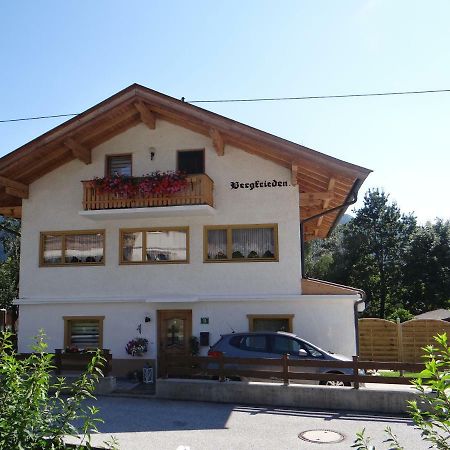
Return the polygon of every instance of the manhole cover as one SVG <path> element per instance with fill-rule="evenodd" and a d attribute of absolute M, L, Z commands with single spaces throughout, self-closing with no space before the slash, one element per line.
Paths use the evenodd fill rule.
<path fill-rule="evenodd" d="M 340 442 L 344 440 L 344 435 L 335 431 L 330 430 L 326 430 L 320 429 L 322 430 L 311 430 L 305 431 L 299 434 L 298 437 L 303 440 L 310 442 L 321 444 L 332 443 L 336 443 Z"/>

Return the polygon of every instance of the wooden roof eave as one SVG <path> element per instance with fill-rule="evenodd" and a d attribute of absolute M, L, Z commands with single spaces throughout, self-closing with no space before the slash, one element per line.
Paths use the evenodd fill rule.
<path fill-rule="evenodd" d="M 28 143 L 0 159 L 0 174 L 21 181 L 31 182 L 75 157 L 64 146 L 68 139 L 73 139 L 72 146 L 86 146 L 88 150 L 98 145 L 142 120 L 142 108 L 146 109 L 154 124 L 156 118 L 166 120 L 213 138 L 217 137 L 223 149 L 226 144 L 234 146 L 288 168 L 298 167 L 297 180 L 301 188 L 314 190 L 320 192 L 326 190 L 326 184 L 331 175 L 337 180 L 334 187 L 337 201 L 344 199 L 355 179 L 364 180 L 371 171 L 362 167 L 348 163 L 216 114 L 157 92 L 139 85 L 134 84 Z M 23 172 L 23 161 L 31 159 L 38 162 Z M 329 222 L 322 219 L 318 228 Z M 18 199 L 15 206 L 20 206 L 22 200 Z M 0 197 L 0 207 L 4 205 Z M 85 154 L 87 163 L 89 158 Z"/>

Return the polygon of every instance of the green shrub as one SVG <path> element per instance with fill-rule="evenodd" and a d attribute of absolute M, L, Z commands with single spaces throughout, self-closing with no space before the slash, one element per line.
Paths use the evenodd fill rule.
<path fill-rule="evenodd" d="M 11 333 L 5 333 L 0 336 L 0 450 L 31 450 L 62 449 L 67 448 L 63 438 L 70 436 L 77 442 L 76 449 L 91 449 L 91 433 L 98 431 L 96 425 L 103 420 L 97 417 L 99 410 L 94 406 L 87 405 L 85 400 L 95 400 L 93 393 L 97 382 L 102 375 L 101 368 L 105 361 L 99 351 L 93 352 L 91 361 L 86 371 L 69 387 L 63 378 L 52 379 L 51 373 L 53 369 L 53 355 L 46 353 L 47 345 L 44 341 L 45 336 L 42 330 L 36 338 L 36 343 L 32 348 L 34 353 L 25 358 L 21 358 L 13 350 Z M 116 448 L 114 443 L 106 444 L 111 448 Z M 76 427 L 76 423 L 82 424 Z"/>
<path fill-rule="evenodd" d="M 408 407 L 410 415 L 416 426 L 421 432 L 422 439 L 431 444 L 430 448 L 441 450 L 450 450 L 450 349 L 446 333 L 434 337 L 437 346 L 430 345 L 424 348 L 425 368 L 417 379 L 411 380 L 419 394 L 420 402 L 410 400 Z M 370 445 L 371 439 L 366 437 L 363 429 L 357 436 L 353 446 L 358 450 L 373 450 L 376 448 Z M 388 444 L 388 450 L 404 450 L 391 430 L 387 427 L 388 438 L 383 442 Z"/>

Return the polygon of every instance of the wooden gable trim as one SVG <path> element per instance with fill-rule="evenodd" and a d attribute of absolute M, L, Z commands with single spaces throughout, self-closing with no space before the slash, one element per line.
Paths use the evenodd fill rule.
<path fill-rule="evenodd" d="M 293 186 L 297 186 L 298 184 L 298 179 L 299 165 L 297 164 L 292 164 L 291 169 L 291 183 Z"/>
<path fill-rule="evenodd" d="M 222 135 L 217 129 L 214 128 L 210 129 L 209 134 L 212 139 L 213 143 L 213 147 L 214 147 L 218 156 L 223 156 L 224 154 L 224 146 L 225 148 L 224 140 Z"/>
<path fill-rule="evenodd" d="M 24 198 L 28 198 L 29 194 L 29 190 L 28 185 L 16 181 L 8 178 L 4 176 L 0 176 L 0 185 L 5 187 L 5 192 L 9 195 L 15 197 Z"/>
<path fill-rule="evenodd" d="M 225 144 L 234 146 L 253 155 L 266 159 L 290 170 L 292 185 L 298 185 L 303 193 L 319 193 L 333 190 L 333 196 L 304 200 L 308 207 L 318 207 L 326 205 L 337 205 L 345 200 L 356 180 L 363 181 L 371 171 L 362 167 L 345 162 L 254 128 L 136 84 L 134 84 L 46 133 L 0 159 L 0 171 L 7 179 L 31 182 L 71 160 L 77 158 L 86 163 L 90 163 L 92 149 L 118 134 L 142 122 L 150 129 L 155 129 L 157 118 L 167 121 L 201 134 L 212 139 L 214 148 L 219 156 L 224 155 Z M 5 195 L 0 196 L 0 207 L 7 207 L 15 203 L 14 198 L 26 198 L 27 194 L 25 190 L 10 186 L 5 186 Z M 317 231 L 312 235 L 326 233 L 331 227 L 328 218 L 315 222 Z M 333 178 L 337 179 L 332 190 L 328 188 L 328 181 Z M 307 232 L 312 227 L 312 223 L 307 226 Z"/>
<path fill-rule="evenodd" d="M 0 215 L 4 216 L 9 217 L 20 219 L 22 214 L 22 207 L 20 206 L 15 206 L 13 207 L 0 207 Z"/>
<path fill-rule="evenodd" d="M 156 126 L 156 118 L 154 113 L 152 113 L 150 109 L 141 101 L 138 101 L 133 104 L 137 111 L 139 112 L 141 121 L 146 125 L 149 129 L 154 130 Z"/>
<path fill-rule="evenodd" d="M 69 138 L 64 141 L 64 145 L 70 150 L 75 158 L 77 158 L 86 164 L 91 164 L 91 149 L 88 148 L 84 146 L 72 138 Z"/>

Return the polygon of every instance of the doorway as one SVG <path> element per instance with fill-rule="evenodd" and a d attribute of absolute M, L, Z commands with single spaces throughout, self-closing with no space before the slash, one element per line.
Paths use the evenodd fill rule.
<path fill-rule="evenodd" d="M 192 335 L 192 310 L 158 310 L 157 314 L 158 320 L 158 375 L 162 377 L 162 364 L 166 357 L 188 355 L 190 351 L 190 347 L 189 342 Z"/>

